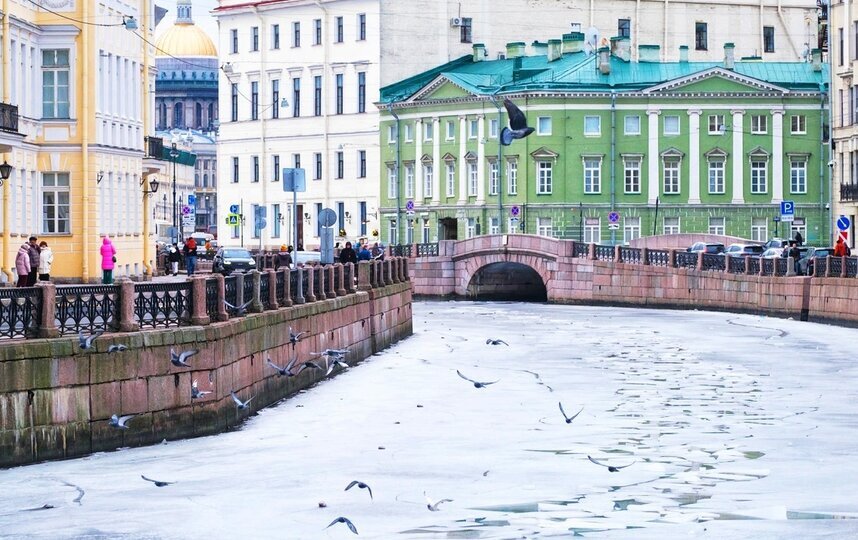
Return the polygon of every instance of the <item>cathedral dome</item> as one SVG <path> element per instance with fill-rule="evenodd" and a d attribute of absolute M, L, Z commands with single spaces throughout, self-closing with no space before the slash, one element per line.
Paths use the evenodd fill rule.
<path fill-rule="evenodd" d="M 212 57 L 217 58 L 217 51 L 213 42 L 206 33 L 194 24 L 191 12 L 190 0 L 178 0 L 177 5 L 177 15 L 175 23 L 160 35 L 156 42 L 156 57 L 162 57 L 172 56 L 181 58 L 188 57 Z"/>

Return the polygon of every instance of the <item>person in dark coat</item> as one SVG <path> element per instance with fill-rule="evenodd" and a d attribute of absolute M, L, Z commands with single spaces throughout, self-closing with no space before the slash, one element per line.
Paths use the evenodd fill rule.
<path fill-rule="evenodd" d="M 181 260 L 181 253 L 176 242 L 171 247 L 167 257 L 167 259 L 170 264 L 170 269 L 175 277 L 178 275 L 179 264 Z"/>
<path fill-rule="evenodd" d="M 797 231 L 795 235 L 794 239 L 796 243 L 799 248 L 801 246 L 804 240 L 800 232 Z"/>
<path fill-rule="evenodd" d="M 352 246 L 351 242 L 346 242 L 345 247 L 340 251 L 339 258 L 340 263 L 345 264 L 350 262 L 353 263 L 357 263 L 357 255 Z"/>
<path fill-rule="evenodd" d="M 40 255 L 41 249 L 38 244 L 38 240 L 36 236 L 31 236 L 29 239 L 29 249 L 28 254 L 29 256 L 31 269 L 28 275 L 28 279 L 27 286 L 34 286 L 38 277 L 38 270 L 40 263 Z"/>

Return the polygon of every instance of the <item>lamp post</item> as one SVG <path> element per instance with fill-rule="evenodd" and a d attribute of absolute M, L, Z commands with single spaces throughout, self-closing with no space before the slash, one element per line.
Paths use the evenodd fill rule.
<path fill-rule="evenodd" d="M 177 160 L 179 153 L 177 150 L 177 145 L 174 141 L 171 146 L 170 156 L 173 162 L 172 194 L 173 208 L 173 230 L 174 234 L 173 238 L 173 243 L 177 243 L 179 235 L 178 228 L 177 188 L 176 169 Z"/>

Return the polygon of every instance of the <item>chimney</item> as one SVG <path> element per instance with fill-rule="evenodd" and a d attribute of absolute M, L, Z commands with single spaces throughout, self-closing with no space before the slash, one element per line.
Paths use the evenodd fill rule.
<path fill-rule="evenodd" d="M 562 41 L 559 39 L 549 39 L 548 42 L 547 61 L 551 62 L 562 58 Z"/>
<path fill-rule="evenodd" d="M 639 45 L 638 58 L 639 62 L 652 63 L 658 63 L 660 60 L 660 45 Z"/>
<path fill-rule="evenodd" d="M 734 53 L 734 49 L 735 47 L 733 43 L 726 43 L 724 46 L 724 68 L 732 70 L 735 66 Z"/>
<path fill-rule="evenodd" d="M 631 55 L 629 37 L 612 37 L 610 40 L 611 54 L 624 61 L 629 62 Z"/>
<path fill-rule="evenodd" d="M 479 62 L 483 61 L 486 55 L 486 49 L 484 44 L 480 43 L 476 43 L 472 45 L 473 53 L 473 62 Z"/>
<path fill-rule="evenodd" d="M 688 53 L 689 49 L 687 45 L 683 45 L 679 47 L 679 61 L 682 63 L 687 63 L 688 61 Z"/>
<path fill-rule="evenodd" d="M 598 49 L 599 67 L 600 72 L 604 75 L 610 74 L 611 68 L 610 61 L 610 51 L 609 47 L 602 47 Z"/>
<path fill-rule="evenodd" d="M 584 36 L 583 32 L 570 32 L 572 33 L 563 34 L 562 39 L 562 54 L 581 52 L 583 48 Z"/>
<path fill-rule="evenodd" d="M 508 59 L 517 58 L 523 56 L 524 54 L 526 44 L 523 42 L 511 42 L 506 44 L 506 55 Z"/>
<path fill-rule="evenodd" d="M 531 45 L 532 50 L 534 55 L 548 55 L 548 43 L 539 42 L 538 40 L 534 40 Z"/>
<path fill-rule="evenodd" d="M 811 59 L 812 67 L 813 71 L 818 72 L 822 70 L 822 52 L 820 48 L 816 48 L 811 50 Z"/>

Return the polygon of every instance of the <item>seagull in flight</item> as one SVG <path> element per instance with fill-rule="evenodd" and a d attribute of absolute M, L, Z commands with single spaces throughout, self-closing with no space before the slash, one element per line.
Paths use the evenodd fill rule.
<path fill-rule="evenodd" d="M 296 375 L 300 373 L 305 369 L 310 369 L 321 370 L 326 369 L 311 361 L 307 361 L 300 365 L 301 366 L 296 373 Z"/>
<path fill-rule="evenodd" d="M 251 401 L 255 396 L 251 397 L 244 402 L 240 400 L 233 390 L 230 393 L 238 409 L 242 410 L 247 409 Z"/>
<path fill-rule="evenodd" d="M 285 367 L 281 367 L 273 363 L 269 357 L 267 360 L 267 364 L 278 372 L 278 378 L 283 376 L 290 377 L 294 375 L 291 372 L 291 371 L 298 357 L 294 357 Z"/>
<path fill-rule="evenodd" d="M 192 383 L 191 394 L 191 399 L 197 399 L 205 396 L 212 393 L 211 391 L 202 391 L 198 389 L 198 383 L 195 378 Z"/>
<path fill-rule="evenodd" d="M 154 484 L 158 487 L 164 487 L 168 485 L 174 484 L 176 482 L 169 482 L 156 480 L 145 477 L 147 476 L 141 475 L 141 478 L 146 481 L 150 482 Z"/>
<path fill-rule="evenodd" d="M 252 299 L 244 303 L 239 306 L 235 306 L 228 302 L 229 301 L 224 300 L 224 303 L 228 309 L 233 311 L 236 316 L 242 316 L 247 313 L 247 309 L 251 303 Z"/>
<path fill-rule="evenodd" d="M 372 491 L 369 485 L 360 481 L 354 480 L 348 484 L 344 491 L 348 491 L 352 487 L 356 486 L 361 489 L 366 489 L 370 496 L 372 500 L 373 498 Z"/>
<path fill-rule="evenodd" d="M 294 345 L 300 340 L 303 335 L 307 333 L 306 331 L 301 332 L 297 333 L 293 332 L 291 325 L 289 328 L 290 342 L 293 346 Z"/>
<path fill-rule="evenodd" d="M 574 419 L 583 411 L 583 407 L 576 413 L 572 416 L 571 417 L 567 416 L 563 408 L 562 403 L 558 402 L 559 407 L 561 412 L 562 413 L 567 424 L 571 424 Z"/>
<path fill-rule="evenodd" d="M 439 505 L 446 502 L 453 502 L 453 499 L 441 499 L 436 502 L 432 501 L 424 491 L 424 496 L 427 502 L 427 509 L 433 512 L 439 511 Z"/>
<path fill-rule="evenodd" d="M 129 429 L 130 426 L 127 425 L 127 422 L 131 419 L 137 415 L 129 415 L 119 416 L 114 413 L 109 421 L 109 425 L 117 429 Z"/>
<path fill-rule="evenodd" d="M 479 382 L 471 379 L 462 374 L 459 370 L 456 370 L 457 374 L 462 378 L 472 383 L 475 388 L 483 388 L 489 385 L 497 383 L 499 381 L 485 382 Z"/>
<path fill-rule="evenodd" d="M 527 120 L 525 115 L 509 98 L 504 98 L 503 102 L 509 117 L 509 128 L 505 127 L 501 130 L 500 137 L 501 145 L 508 146 L 516 139 L 522 139 L 534 132 L 534 128 L 527 126 Z"/>
<path fill-rule="evenodd" d="M 607 468 L 612 473 L 618 472 L 622 469 L 634 465 L 635 461 L 626 465 L 620 466 L 612 466 L 598 461 L 588 455 L 588 459 L 593 463 Z"/>
<path fill-rule="evenodd" d="M 171 356 L 171 362 L 174 366 L 192 368 L 192 366 L 186 363 L 187 359 L 199 352 L 199 349 L 194 349 L 183 351 L 178 354 L 171 348 L 170 352 Z"/>
<path fill-rule="evenodd" d="M 486 344 L 495 345 L 504 345 L 509 346 L 508 343 L 500 339 L 497 339 L 489 338 L 486 340 Z"/>
<path fill-rule="evenodd" d="M 101 336 L 104 332 L 103 330 L 99 330 L 95 332 L 88 336 L 84 335 L 82 329 L 79 333 L 79 344 L 81 349 L 85 350 L 92 349 L 94 340 Z"/>
<path fill-rule="evenodd" d="M 348 518 L 340 516 L 332 521 L 326 528 L 328 528 L 338 523 L 342 523 L 346 524 L 351 531 L 352 532 L 357 535 L 358 531 L 354 525 Z"/>
<path fill-rule="evenodd" d="M 110 345 L 108 348 L 107 352 L 110 353 L 122 352 L 128 350 L 127 346 L 123 344 L 116 344 L 114 345 Z"/>

